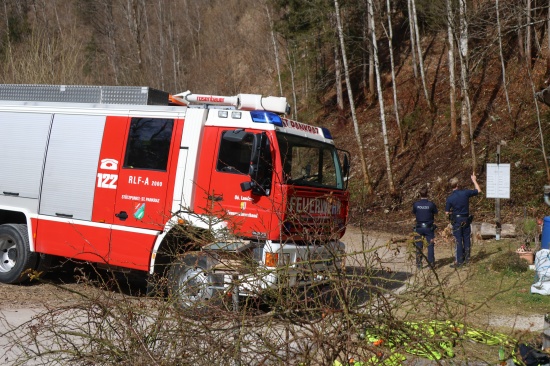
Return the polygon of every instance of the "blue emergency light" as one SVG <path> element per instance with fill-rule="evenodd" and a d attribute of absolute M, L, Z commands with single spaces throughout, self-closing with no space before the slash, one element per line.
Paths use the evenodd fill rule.
<path fill-rule="evenodd" d="M 282 121 L 280 117 L 276 114 L 272 112 L 262 111 L 251 111 L 250 114 L 253 121 L 253 122 L 260 123 L 267 123 L 275 125 L 281 127 L 283 127 Z"/>
<path fill-rule="evenodd" d="M 321 129 L 323 133 L 323 136 L 328 139 L 333 139 L 331 134 L 329 130 L 327 128 L 323 127 Z"/>

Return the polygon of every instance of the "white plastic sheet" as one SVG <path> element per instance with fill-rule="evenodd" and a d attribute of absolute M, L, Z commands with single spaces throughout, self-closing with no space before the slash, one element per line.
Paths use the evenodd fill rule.
<path fill-rule="evenodd" d="M 536 281 L 531 287 L 531 293 L 534 293 L 544 295 L 550 295 L 550 249 L 542 249 L 536 252 L 535 261 Z"/>

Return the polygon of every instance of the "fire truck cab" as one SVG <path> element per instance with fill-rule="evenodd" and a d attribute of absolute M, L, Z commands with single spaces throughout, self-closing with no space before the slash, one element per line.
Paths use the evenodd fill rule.
<path fill-rule="evenodd" d="M 229 97 L 183 93 L 175 96 L 148 87 L 112 87 L 33 85 L 0 85 L 0 283 L 18 283 L 26 280 L 28 271 L 45 269 L 49 256 L 59 256 L 92 262 L 116 268 L 134 270 L 149 276 L 168 277 L 171 291 L 186 305 L 209 299 L 215 292 L 229 289 L 238 274 L 240 295 L 254 294 L 255 290 L 280 285 L 280 269 L 285 267 L 290 285 L 308 284 L 341 262 L 344 245 L 339 240 L 344 233 L 348 210 L 347 176 L 349 171 L 349 153 L 336 148 L 328 130 L 284 118 L 288 108 L 286 99 L 245 94 Z"/>

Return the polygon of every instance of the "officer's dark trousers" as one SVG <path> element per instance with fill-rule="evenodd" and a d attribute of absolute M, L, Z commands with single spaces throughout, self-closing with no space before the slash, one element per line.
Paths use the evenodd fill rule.
<path fill-rule="evenodd" d="M 422 257 L 423 259 L 422 251 L 425 242 L 428 246 L 428 254 L 427 258 L 429 264 L 433 266 L 435 264 L 434 245 L 434 232 L 431 228 L 425 227 L 418 227 L 414 229 L 416 233 L 415 237 L 416 255 L 416 264 L 419 268 L 422 264 Z"/>
<path fill-rule="evenodd" d="M 453 230 L 453 234 L 455 238 L 456 242 L 456 255 L 455 260 L 457 265 L 461 265 L 469 261 L 470 257 L 471 245 L 471 227 L 467 217 L 457 217 L 452 225 Z"/>

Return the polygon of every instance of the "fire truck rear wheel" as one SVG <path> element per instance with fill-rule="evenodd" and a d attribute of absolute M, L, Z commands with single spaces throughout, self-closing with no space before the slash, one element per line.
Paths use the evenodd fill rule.
<path fill-rule="evenodd" d="M 186 309 L 189 308 L 204 308 L 208 305 L 209 301 L 212 297 L 212 291 L 209 287 L 210 283 L 208 274 L 206 270 L 207 268 L 206 258 L 204 255 L 189 253 L 174 263 L 172 263 L 168 272 L 169 296 L 175 302 L 178 307 Z"/>
<path fill-rule="evenodd" d="M 26 271 L 35 268 L 38 255 L 30 250 L 27 225 L 23 224 L 2 224 L 0 228 L 0 282 L 10 284 L 21 283 L 27 279 L 21 275 Z"/>

